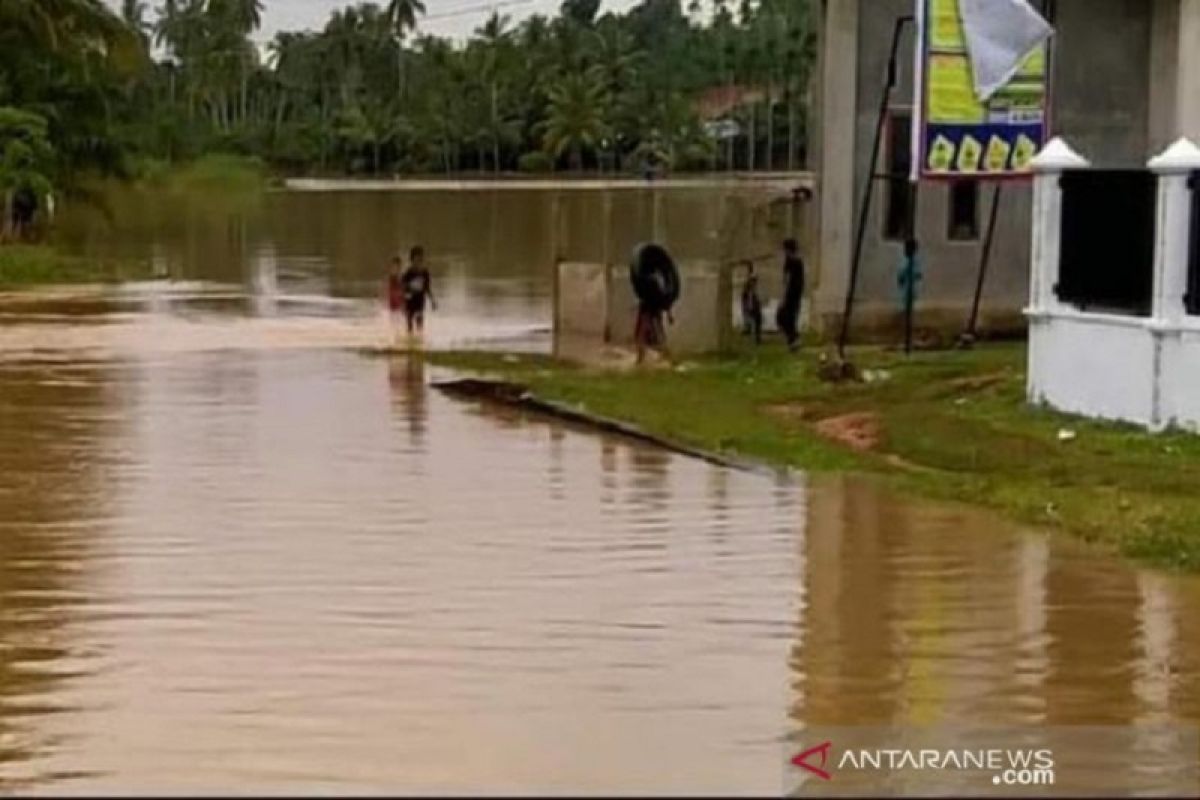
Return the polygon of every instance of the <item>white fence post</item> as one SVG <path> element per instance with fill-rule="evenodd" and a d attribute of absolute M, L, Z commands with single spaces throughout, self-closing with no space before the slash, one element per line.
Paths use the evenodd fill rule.
<path fill-rule="evenodd" d="M 1191 175 L 1200 168 L 1200 149 L 1187 139 L 1181 138 L 1160 155 L 1150 160 L 1148 167 L 1158 175 L 1158 182 L 1152 317 L 1147 326 L 1154 345 L 1152 414 L 1150 428 L 1156 431 L 1173 424 L 1195 422 L 1196 385 L 1190 379 L 1195 352 L 1193 343 L 1184 340 L 1182 328 L 1186 317 L 1185 296 L 1188 290 L 1188 270 L 1191 254 L 1192 191 L 1189 185 Z"/>
<path fill-rule="evenodd" d="M 1055 138 L 1030 162 L 1034 173 L 1033 225 L 1029 316 L 1052 310 L 1057 302 L 1053 288 L 1058 281 L 1061 253 L 1062 191 L 1060 183 L 1061 175 L 1068 170 L 1089 168 L 1089 162 L 1077 153 L 1061 138 Z"/>
<path fill-rule="evenodd" d="M 1154 272 L 1153 319 L 1157 322 L 1177 327 L 1185 315 L 1184 297 L 1187 291 L 1188 268 L 1191 252 L 1191 219 L 1192 193 L 1188 184 L 1191 175 L 1200 169 L 1200 149 L 1189 140 L 1181 138 L 1160 155 L 1150 160 L 1148 167 L 1158 175 L 1158 205 Z"/>

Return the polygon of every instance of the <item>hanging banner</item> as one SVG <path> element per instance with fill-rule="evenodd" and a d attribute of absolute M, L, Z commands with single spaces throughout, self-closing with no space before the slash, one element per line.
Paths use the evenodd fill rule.
<path fill-rule="evenodd" d="M 1046 139 L 1048 40 L 1049 26 L 1045 26 L 1046 35 L 1030 34 L 1028 16 L 1021 16 L 1013 39 L 1017 48 L 1031 42 L 1033 49 L 1018 53 L 1010 77 L 1000 85 L 988 87 L 989 95 L 981 98 L 973 66 L 985 55 L 994 64 L 996 49 L 982 50 L 983 42 L 992 47 L 1005 36 L 1003 12 L 987 16 L 975 15 L 977 0 L 917 0 L 918 45 L 916 49 L 917 111 L 914 115 L 914 181 L 923 178 L 1008 178 L 1029 175 L 1030 163 Z M 1025 0 L 1001 0 L 1000 6 L 1011 1 L 1017 11 Z M 964 4 L 973 10 L 964 27 Z M 976 48 L 975 59 L 970 49 L 972 41 Z"/>

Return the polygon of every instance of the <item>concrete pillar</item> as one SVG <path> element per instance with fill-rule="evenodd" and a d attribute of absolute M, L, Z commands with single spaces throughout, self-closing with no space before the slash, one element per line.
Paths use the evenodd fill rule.
<path fill-rule="evenodd" d="M 1065 171 L 1090 167 L 1089 162 L 1071 149 L 1063 139 L 1055 138 L 1030 162 L 1034 173 L 1033 229 L 1030 298 L 1028 311 L 1030 315 L 1053 310 L 1057 304 L 1054 288 L 1059 276 L 1062 209 L 1062 192 L 1060 178 Z"/>
<path fill-rule="evenodd" d="M 1158 151 L 1181 136 L 1200 142 L 1200 0 L 1153 0 L 1151 33 L 1149 91 L 1150 104 L 1149 139 L 1151 148 Z"/>
<path fill-rule="evenodd" d="M 1185 314 L 1184 297 L 1187 291 L 1188 270 L 1191 248 L 1191 215 L 1192 193 L 1188 185 L 1192 173 L 1200 168 L 1200 149 L 1187 139 L 1180 139 L 1160 155 L 1150 160 L 1148 167 L 1158 175 L 1158 196 L 1152 317 L 1154 321 L 1174 326 L 1183 321 Z"/>
<path fill-rule="evenodd" d="M 1177 135 L 1190 138 L 1194 141 L 1200 141 L 1200 0 L 1179 0 L 1178 49 L 1178 68 L 1176 74 L 1177 112 Z"/>
<path fill-rule="evenodd" d="M 1152 7 L 1149 83 L 1149 125 L 1148 136 L 1150 152 L 1157 152 L 1166 147 L 1180 135 L 1176 129 L 1177 119 L 1178 93 L 1179 39 L 1180 0 L 1152 0 Z"/>
<path fill-rule="evenodd" d="M 819 140 L 816 147 L 819 197 L 817 208 L 819 236 L 811 280 L 817 288 L 815 299 L 819 313 L 840 310 L 840 299 L 844 295 L 850 267 L 854 221 L 855 161 L 860 0 L 822 0 L 818 57 L 819 91 Z"/>

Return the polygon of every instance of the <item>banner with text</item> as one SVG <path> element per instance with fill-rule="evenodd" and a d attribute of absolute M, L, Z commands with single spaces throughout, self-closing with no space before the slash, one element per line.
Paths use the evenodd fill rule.
<path fill-rule="evenodd" d="M 988 178 L 1025 176 L 1030 173 L 1030 162 L 1043 145 L 1046 133 L 1048 44 L 1039 45 L 1024 60 L 1009 81 L 985 100 L 977 95 L 960 0 L 918 0 L 917 95 L 918 114 L 914 114 L 914 178 Z"/>

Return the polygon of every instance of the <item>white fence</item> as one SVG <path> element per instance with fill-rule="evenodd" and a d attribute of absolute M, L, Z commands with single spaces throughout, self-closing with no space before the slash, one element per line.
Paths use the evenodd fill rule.
<path fill-rule="evenodd" d="M 1070 171 L 1090 169 L 1091 165 L 1060 139 L 1053 140 L 1035 160 L 1034 225 L 1030 301 L 1025 313 L 1030 323 L 1028 393 L 1030 401 L 1096 418 L 1127 421 L 1159 431 L 1173 426 L 1200 432 L 1200 316 L 1189 312 L 1198 305 L 1188 299 L 1189 283 L 1194 287 L 1199 256 L 1194 175 L 1200 170 L 1200 148 L 1182 139 L 1147 165 L 1158 181 L 1152 253 L 1145 267 L 1153 273 L 1149 314 L 1106 311 L 1064 300 L 1059 288 L 1063 273 L 1063 176 Z M 1111 222 L 1096 218 L 1093 236 L 1110 236 Z M 1098 259 L 1095 269 L 1139 269 L 1139 265 L 1110 264 Z"/>

